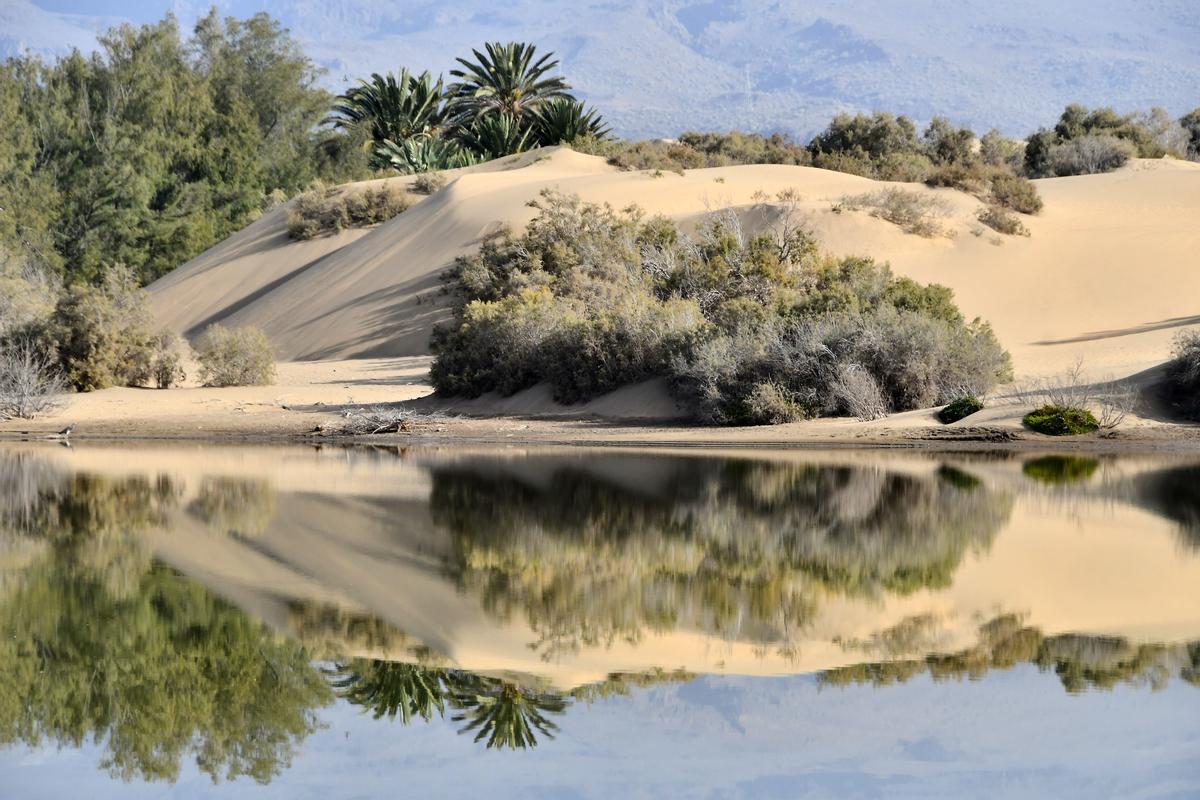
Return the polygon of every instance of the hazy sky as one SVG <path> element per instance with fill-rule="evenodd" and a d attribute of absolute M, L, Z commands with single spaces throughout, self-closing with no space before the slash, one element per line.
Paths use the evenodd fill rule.
<path fill-rule="evenodd" d="M 585 0 L 565 4 L 557 0 L 457 0 L 224 0 L 216 4 L 226 13 L 242 17 L 264 9 L 283 21 L 326 70 L 326 82 L 335 89 L 369 73 L 405 67 L 445 71 L 453 58 L 488 40 L 528 40 L 555 51 L 578 94 L 598 105 L 623 135 L 675 135 L 686 129 L 780 130 L 807 137 L 840 111 L 890 110 L 924 121 L 939 113 L 983 131 L 994 126 L 1016 136 L 1053 121 L 1069 101 L 1132 110 L 1161 105 L 1177 116 L 1200 104 L 1200 18 L 1196 0 L 1054 0 L 955 0 L 828 0 L 822 4 L 799 0 Z M 186 27 L 213 4 L 205 0 L 0 0 L 0 53 L 30 50 L 50 55 L 94 45 L 94 32 L 122 18 L 147 23 L 173 9 Z"/>

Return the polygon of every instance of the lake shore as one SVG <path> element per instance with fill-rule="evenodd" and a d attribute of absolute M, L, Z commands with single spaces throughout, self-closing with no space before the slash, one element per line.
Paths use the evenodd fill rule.
<path fill-rule="evenodd" d="M 507 398 L 480 398 L 467 401 L 435 399 L 427 380 L 428 358 L 406 358 L 280 363 L 276 384 L 256 387 L 212 388 L 191 385 L 169 390 L 117 388 L 70 396 L 63 407 L 38 419 L 0 421 L 0 440 L 49 439 L 67 425 L 75 425 L 71 439 L 144 439 L 214 441 L 293 441 L 398 445 L 421 442 L 679 447 L 786 447 L 829 446 L 973 449 L 1200 450 L 1200 427 L 1130 416 L 1114 430 L 1077 437 L 1047 437 L 1025 429 L 1020 420 L 1030 404 L 1004 399 L 953 425 L 940 424 L 929 409 L 900 413 L 872 422 L 841 418 L 757 427 L 711 427 L 680 422 L 661 386 L 642 384 L 579 406 L 559 406 L 538 388 Z M 414 415 L 406 432 L 365 436 L 342 435 L 346 415 L 373 408 L 406 409 Z"/>

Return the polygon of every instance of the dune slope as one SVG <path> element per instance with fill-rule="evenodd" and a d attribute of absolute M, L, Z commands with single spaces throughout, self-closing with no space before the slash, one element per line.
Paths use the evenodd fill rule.
<path fill-rule="evenodd" d="M 828 250 L 841 254 L 860 253 L 888 260 L 898 273 L 952 287 L 965 314 L 989 319 L 1014 357 L 1019 376 L 1054 373 L 1082 358 L 1089 373 L 1122 377 L 1164 361 L 1172 336 L 1183 327 L 1200 324 L 1200 272 L 1195 265 L 1200 238 L 1200 165 L 1174 161 L 1138 161 L 1116 173 L 1038 181 L 1046 206 L 1039 216 L 1025 219 L 1031 237 L 1000 236 L 974 221 L 980 201 L 957 191 L 909 187 L 942 196 L 952 210 L 944 224 L 951 236 L 923 239 L 861 212 L 833 211 L 841 197 L 876 190 L 880 184 L 860 177 L 811 168 L 763 165 L 689 171 L 686 175 L 615 171 L 600 159 L 556 147 L 454 172 L 447 186 L 387 223 L 304 243 L 287 239 L 285 204 L 151 286 L 156 311 L 163 323 L 192 337 L 212 322 L 263 327 L 286 361 L 426 355 L 431 327 L 448 315 L 439 276 L 453 261 L 504 225 L 520 227 L 533 215 L 527 203 L 548 187 L 621 208 L 634 202 L 646 211 L 685 221 L 730 206 L 769 222 L 771 211 L 760 199 L 791 188 L 803 197 L 800 207 Z"/>

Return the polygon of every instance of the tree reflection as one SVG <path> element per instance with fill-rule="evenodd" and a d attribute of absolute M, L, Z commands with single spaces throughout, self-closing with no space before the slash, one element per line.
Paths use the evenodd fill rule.
<path fill-rule="evenodd" d="M 1134 494 L 1133 498 L 1136 503 L 1176 523 L 1184 543 L 1193 550 L 1200 550 L 1200 465 L 1190 465 L 1140 474 L 1133 479 Z"/>
<path fill-rule="evenodd" d="M 341 697 L 371 713 L 375 719 L 397 720 L 406 725 L 419 719 L 427 722 L 444 717 L 449 708 L 451 721 L 459 724 L 459 733 L 472 735 L 490 749 L 512 750 L 536 747 L 540 738 L 553 739 L 559 728 L 550 717 L 562 715 L 576 700 L 589 702 L 628 695 L 633 687 L 646 687 L 662 683 L 690 681 L 695 676 L 684 671 L 653 670 L 641 673 L 616 673 L 599 682 L 564 691 L 553 689 L 528 676 L 521 679 L 494 677 L 460 669 L 371 659 L 355 659 L 337 664 L 328 674 L 330 683 Z"/>
<path fill-rule="evenodd" d="M 455 545 L 446 569 L 465 588 L 481 594 L 488 609 L 503 618 L 522 610 L 541 639 L 533 645 L 546 657 L 616 640 L 637 641 L 645 630 L 662 631 L 688 624 L 709 632 L 783 645 L 808 622 L 822 597 L 831 593 L 865 595 L 947 586 L 965 552 L 985 548 L 1010 515 L 1011 498 L 968 481 L 893 473 L 882 469 L 654 456 L 653 463 L 664 471 L 653 480 L 623 484 L 566 458 L 523 458 L 520 471 L 536 477 L 524 480 L 488 461 L 433 466 L 431 505 L 435 521 L 451 530 Z"/>
<path fill-rule="evenodd" d="M 180 496 L 170 481 L 60 474 L 51 469 L 25 488 L 23 510 L 5 509 L 0 540 L 39 543 L 36 558 L 8 580 L 0 600 L 0 744 L 80 746 L 89 741 L 103 745 L 102 768 L 123 779 L 176 779 L 186 755 L 215 780 L 245 775 L 264 783 L 288 765 L 298 743 L 318 727 L 315 710 L 333 698 L 307 651 L 212 595 L 204 587 L 152 561 L 141 533 L 164 522 Z"/>
<path fill-rule="evenodd" d="M 1119 637 L 1073 634 L 1045 637 L 1039 629 L 1023 625 L 1016 615 L 1004 615 L 982 626 L 976 646 L 955 653 L 931 654 L 923 658 L 865 663 L 826 671 L 818 678 L 823 685 L 869 684 L 877 687 L 906 682 L 919 675 L 928 674 L 936 681 L 968 678 L 976 681 L 996 669 L 1010 669 L 1020 664 L 1034 664 L 1044 671 L 1053 671 L 1069 693 L 1078 693 L 1091 689 L 1110 689 L 1119 684 L 1147 685 L 1156 690 L 1163 689 L 1172 673 L 1195 685 L 1200 663 L 1200 642 L 1185 645 L 1135 644 Z"/>

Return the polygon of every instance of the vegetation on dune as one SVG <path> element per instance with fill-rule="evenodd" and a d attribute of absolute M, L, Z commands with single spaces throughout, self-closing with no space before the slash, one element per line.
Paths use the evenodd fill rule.
<path fill-rule="evenodd" d="M 983 409 L 984 403 L 975 396 L 963 396 L 953 400 L 938 411 L 937 416 L 940 421 L 945 424 L 951 424 L 967 417 Z"/>
<path fill-rule="evenodd" d="M 1180 333 L 1175 340 L 1171 359 L 1167 365 L 1166 391 L 1168 399 L 1183 416 L 1200 421 L 1200 330 L 1191 330 Z"/>
<path fill-rule="evenodd" d="M 866 209 L 870 215 L 893 223 L 906 232 L 929 238 L 944 235 L 946 231 L 937 219 L 949 216 L 949 207 L 945 200 L 912 190 L 890 187 L 877 191 L 845 197 L 834 207 L 835 211 Z"/>
<path fill-rule="evenodd" d="M 1024 424 L 1034 431 L 1051 436 L 1078 435 L 1093 432 L 1099 429 L 1100 425 L 1091 411 L 1079 407 L 1047 405 L 1025 415 L 1023 419 Z"/>
<path fill-rule="evenodd" d="M 1054 129 L 1041 128 L 1027 138 L 1024 156 L 1024 170 L 1030 177 L 1044 177 L 1089 174 L 1109 171 L 1123 165 L 1131 157 L 1158 158 L 1168 155 L 1181 158 L 1196 157 L 1192 146 L 1196 111 L 1176 121 L 1163 109 L 1155 108 L 1145 113 L 1119 114 L 1111 108 L 1089 109 L 1083 105 L 1073 104 L 1066 107 Z"/>
<path fill-rule="evenodd" d="M 439 392 L 472 396 L 492 391 L 507 395 L 545 380 L 561 402 L 581 401 L 632 382 L 663 375 L 693 418 L 710 423 L 757 424 L 827 414 L 855 414 L 875 406 L 897 411 L 933 405 L 961 395 L 965 386 L 980 394 L 1009 375 L 1009 360 L 986 323 L 964 321 L 947 288 L 894 277 L 886 265 L 861 257 L 838 259 L 822 255 L 813 236 L 786 211 L 772 230 L 750 237 L 732 212 L 709 217 L 692 236 L 666 220 L 613 210 L 547 191 L 535 205 L 538 213 L 522 236 L 504 234 L 486 243 L 478 254 L 460 259 L 447 281 L 457 301 L 456 320 L 435 332 L 432 378 Z"/>
<path fill-rule="evenodd" d="M 402 187 L 390 183 L 368 188 L 349 188 L 316 186 L 295 198 L 288 213 L 287 226 L 289 236 L 294 239 L 303 240 L 337 233 L 347 228 L 369 226 L 385 222 L 406 210 L 411 205 Z"/>

